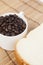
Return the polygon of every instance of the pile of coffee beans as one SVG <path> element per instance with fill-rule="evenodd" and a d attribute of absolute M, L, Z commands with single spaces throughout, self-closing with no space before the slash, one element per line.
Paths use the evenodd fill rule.
<path fill-rule="evenodd" d="M 6 16 L 8 15 L 4 16 L 6 17 L 0 16 L 0 34 L 2 34 L 8 36 L 15 36 L 21 33 L 25 30 L 26 26 L 25 22 L 19 17 L 15 14 L 13 15 Z"/>

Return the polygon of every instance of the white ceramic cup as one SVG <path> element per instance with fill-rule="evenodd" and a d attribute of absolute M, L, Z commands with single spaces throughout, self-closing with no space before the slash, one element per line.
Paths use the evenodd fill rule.
<path fill-rule="evenodd" d="M 15 14 L 21 18 L 23 19 L 26 24 L 26 29 L 20 34 L 16 36 L 7 36 L 0 34 L 0 47 L 2 47 L 4 49 L 13 51 L 11 50 L 15 50 L 15 46 L 18 40 L 19 40 L 24 37 L 27 33 L 28 28 L 28 24 L 26 18 L 24 16 L 23 12 L 19 12 L 21 13 L 6 13 L 2 15 L 0 15 L 0 16 L 4 16 L 8 15 L 9 16 L 11 14 L 15 15 L 13 14 Z"/>

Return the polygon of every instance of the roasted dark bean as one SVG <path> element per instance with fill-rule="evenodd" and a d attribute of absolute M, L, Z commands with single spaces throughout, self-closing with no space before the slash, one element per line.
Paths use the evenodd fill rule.
<path fill-rule="evenodd" d="M 7 36 L 15 36 L 21 33 L 25 30 L 26 26 L 26 25 L 22 19 L 20 18 L 15 14 L 14 15 L 4 16 L 6 17 L 1 16 L 0 19 L 0 33 Z"/>

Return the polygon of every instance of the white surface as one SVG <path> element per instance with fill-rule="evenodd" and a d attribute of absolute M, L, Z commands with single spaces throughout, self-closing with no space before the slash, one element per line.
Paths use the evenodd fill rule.
<path fill-rule="evenodd" d="M 27 38 L 21 39 L 18 43 L 16 47 L 17 52 L 19 53 L 22 59 L 31 65 L 43 65 L 43 24 L 41 25 L 32 31 L 27 35 Z"/>
<path fill-rule="evenodd" d="M 20 34 L 16 36 L 5 36 L 1 34 L 0 35 L 0 47 L 1 47 L 7 50 L 12 50 L 10 51 L 15 50 L 15 48 L 16 42 L 25 36 L 27 32 L 28 28 L 28 24 L 26 18 L 24 16 L 23 12 L 19 12 L 21 13 L 6 13 L 2 15 L 0 15 L 1 16 L 5 16 L 11 14 L 15 14 L 19 16 L 19 17 L 23 19 L 26 24 L 26 29 L 24 30 L 25 31 Z"/>
<path fill-rule="evenodd" d="M 38 0 L 41 2 L 43 2 L 43 0 Z"/>

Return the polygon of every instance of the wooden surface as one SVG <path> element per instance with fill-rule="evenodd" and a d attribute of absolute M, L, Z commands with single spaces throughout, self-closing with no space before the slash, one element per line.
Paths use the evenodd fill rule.
<path fill-rule="evenodd" d="M 30 31 L 40 25 L 43 21 L 43 3 L 40 3 L 36 0 L 0 0 L 0 14 L 3 14 L 7 12 L 15 12 L 13 13 L 17 12 L 20 13 L 18 12 L 23 11 L 25 16 L 27 19 L 29 26 L 29 31 Z M 1 48 L 0 49 L 0 65 L 18 65 L 15 58 L 14 53 L 14 51 L 7 51 Z"/>

